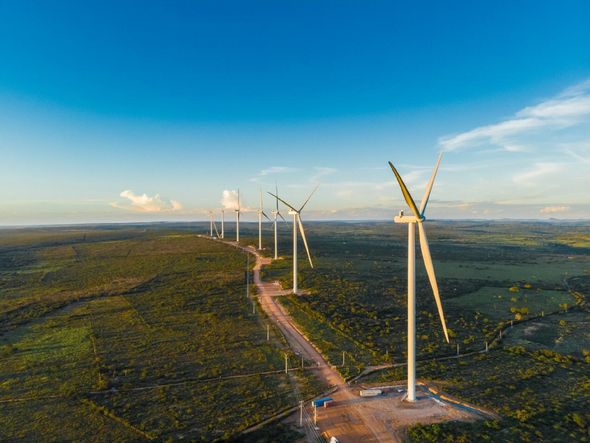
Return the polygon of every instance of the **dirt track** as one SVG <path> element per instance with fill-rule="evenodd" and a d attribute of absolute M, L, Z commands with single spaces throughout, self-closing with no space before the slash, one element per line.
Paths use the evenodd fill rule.
<path fill-rule="evenodd" d="M 254 281 L 259 291 L 259 301 L 262 308 L 273 322 L 279 327 L 292 349 L 302 355 L 306 360 L 317 363 L 316 374 L 321 381 L 328 386 L 334 386 L 338 389 L 331 395 L 337 404 L 349 406 L 340 409 L 338 414 L 329 414 L 323 409 L 318 410 L 318 424 L 322 432 L 336 436 L 342 443 L 353 442 L 391 442 L 398 441 L 386 427 L 383 421 L 377 419 L 355 404 L 359 397 L 343 378 L 337 370 L 328 363 L 320 353 L 293 322 L 289 315 L 276 300 L 277 296 L 290 293 L 282 289 L 278 283 L 263 282 L 260 276 L 260 271 L 263 265 L 270 264 L 271 259 L 263 257 L 252 248 L 239 247 L 256 256 L 256 263 L 253 271 Z"/>

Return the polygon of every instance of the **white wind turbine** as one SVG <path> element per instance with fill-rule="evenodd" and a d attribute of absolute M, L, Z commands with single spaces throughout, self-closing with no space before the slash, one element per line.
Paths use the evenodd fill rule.
<path fill-rule="evenodd" d="M 300 214 L 303 209 L 309 201 L 318 188 L 320 186 L 316 186 L 302 206 L 298 209 L 296 209 L 291 205 L 276 195 L 269 192 L 270 194 L 290 208 L 288 214 L 293 216 L 293 293 L 297 294 L 298 290 L 297 281 L 297 229 L 301 234 L 307 254 L 308 259 L 311 266 L 313 269 L 313 264 L 309 250 Z"/>
<path fill-rule="evenodd" d="M 412 216 L 404 215 L 403 210 L 393 219 L 397 223 L 408 223 L 408 332 L 407 371 L 408 375 L 407 386 L 407 400 L 412 402 L 416 400 L 415 387 L 415 372 L 416 350 L 415 344 L 416 332 L 416 319 L 415 312 L 416 308 L 415 291 L 415 226 L 418 225 L 421 253 L 433 292 L 446 341 L 449 342 L 448 334 L 431 255 L 423 223 L 426 220 L 424 214 L 442 156 L 442 153 L 438 159 L 427 186 L 419 210 L 400 175 L 391 162 L 389 164 L 400 186 L 404 199 L 413 212 Z"/>
<path fill-rule="evenodd" d="M 275 194 L 276 208 L 272 210 L 273 217 L 274 231 L 274 260 L 278 259 L 278 247 L 277 226 L 277 217 L 281 217 L 286 223 L 285 219 L 279 210 L 278 188 L 275 184 Z"/>
<path fill-rule="evenodd" d="M 239 242 L 239 231 L 240 211 L 240 195 L 239 190 L 238 188 L 237 195 L 237 209 L 235 209 L 236 217 L 236 242 Z"/>
<path fill-rule="evenodd" d="M 220 238 L 223 239 L 224 239 L 224 210 L 222 207 L 221 212 L 221 233 Z"/>
<path fill-rule="evenodd" d="M 263 204 L 262 191 L 260 191 L 260 205 L 258 211 L 259 239 L 259 243 L 258 250 L 262 250 L 262 216 L 263 216 L 270 221 L 271 221 L 269 217 L 267 215 L 263 210 Z"/>
<path fill-rule="evenodd" d="M 209 212 L 210 226 L 210 237 L 213 237 L 213 211 L 211 211 L 211 210 L 207 212 Z"/>

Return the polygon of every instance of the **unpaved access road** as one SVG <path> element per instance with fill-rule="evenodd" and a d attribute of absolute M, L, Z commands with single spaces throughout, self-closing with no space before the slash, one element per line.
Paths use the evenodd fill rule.
<path fill-rule="evenodd" d="M 271 320 L 280 328 L 292 350 L 301 354 L 307 361 L 316 362 L 317 367 L 314 371 L 319 379 L 327 386 L 336 386 L 336 391 L 330 395 L 338 406 L 338 414 L 331 413 L 327 415 L 322 408 L 318 408 L 318 427 L 329 436 L 335 436 L 343 443 L 361 442 L 365 443 L 374 442 L 394 442 L 399 441 L 390 424 L 372 415 L 358 404 L 359 396 L 354 392 L 358 390 L 350 387 L 335 368 L 329 364 L 306 336 L 297 326 L 281 305 L 276 301 L 276 297 L 290 293 L 282 289 L 278 282 L 263 282 L 260 273 L 261 267 L 270 263 L 272 259 L 264 257 L 253 248 L 240 246 L 235 243 L 228 243 L 256 256 L 256 263 L 253 269 L 253 278 L 259 292 L 259 301 L 262 308 Z"/>

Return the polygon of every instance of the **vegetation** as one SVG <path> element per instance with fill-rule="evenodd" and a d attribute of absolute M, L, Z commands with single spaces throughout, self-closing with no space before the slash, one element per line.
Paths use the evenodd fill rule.
<path fill-rule="evenodd" d="M 423 268 L 418 264 L 418 359 L 417 376 L 434 381 L 447 393 L 495 411 L 502 420 L 418 426 L 409 431 L 412 441 L 561 441 L 565 438 L 575 441 L 588 441 L 590 417 L 590 337 L 585 298 L 590 291 L 590 251 L 586 242 L 588 225 L 560 225 L 549 223 L 528 223 L 430 222 L 429 238 L 451 338 L 450 346 L 445 343 L 431 292 Z M 405 232 L 391 223 L 337 224 L 307 223 L 308 239 L 314 253 L 316 268 L 312 271 L 301 261 L 302 288 L 308 289 L 306 294 L 284 299 L 284 304 L 333 364 L 341 364 L 341 350 L 351 355 L 343 369 L 345 375 L 354 375 L 368 364 L 405 361 L 406 327 Z M 290 262 L 285 261 L 274 264 L 265 271 L 266 277 L 280 279 L 289 288 Z M 371 375 L 368 381 L 388 382 L 405 379 L 405 368 L 400 366 Z M 457 343 L 462 354 L 482 350 L 497 337 L 501 329 L 504 335 L 488 353 L 474 354 L 464 358 L 438 361 L 431 359 L 455 354 Z"/>
<path fill-rule="evenodd" d="M 0 231 L 0 432 L 0 440 L 75 440 L 98 441 L 177 440 L 208 441 L 226 439 L 318 391 L 317 384 L 309 374 L 283 373 L 285 344 L 278 331 L 271 329 L 271 341 L 266 341 L 266 322 L 252 312 L 252 302 L 245 297 L 245 254 L 228 246 L 176 229 L 153 226 L 82 229 L 31 229 Z M 297 364 L 294 355 L 290 366 Z"/>

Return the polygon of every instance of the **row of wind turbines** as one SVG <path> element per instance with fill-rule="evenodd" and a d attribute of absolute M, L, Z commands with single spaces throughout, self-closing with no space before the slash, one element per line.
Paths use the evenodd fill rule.
<path fill-rule="evenodd" d="M 262 227 L 263 217 L 273 223 L 274 233 L 274 260 L 278 259 L 278 219 L 280 218 L 287 223 L 279 208 L 279 201 L 288 207 L 288 215 L 293 216 L 293 293 L 298 294 L 298 278 L 297 255 L 298 231 L 302 238 L 310 265 L 313 269 L 313 263 L 307 241 L 301 215 L 302 211 L 318 188 L 319 186 L 315 187 L 301 207 L 297 209 L 283 199 L 278 196 L 278 187 L 275 185 L 275 193 L 268 192 L 275 200 L 275 207 L 271 212 L 273 220 L 264 212 L 263 204 L 262 191 L 260 191 L 260 202 L 257 210 L 258 218 L 258 250 L 262 250 Z M 221 209 L 221 231 L 218 231 L 214 218 L 214 211 L 209 211 L 210 223 L 210 236 L 225 239 L 225 209 Z M 237 206 L 234 210 L 235 214 L 236 238 L 236 243 L 240 243 L 240 215 L 242 211 L 240 204 L 240 193 L 238 188 L 237 195 Z"/>
<path fill-rule="evenodd" d="M 390 161 L 389 165 L 400 187 L 403 196 L 413 215 L 405 215 L 402 209 L 394 219 L 394 223 L 408 224 L 407 291 L 407 309 L 408 315 L 407 332 L 407 389 L 406 400 L 410 402 L 416 402 L 416 295 L 415 248 L 416 226 L 418 227 L 420 249 L 430 284 L 432 289 L 445 338 L 448 344 L 450 342 L 429 246 L 424 225 L 426 220 L 425 213 L 436 175 L 442 158 L 440 153 L 426 188 L 419 207 L 418 207 L 399 173 Z M 297 251 L 298 231 L 300 232 L 310 265 L 313 269 L 313 264 L 300 214 L 318 188 L 316 187 L 305 201 L 302 206 L 298 209 L 278 196 L 278 189 L 269 194 L 275 198 L 276 206 L 272 211 L 273 221 L 269 218 L 263 210 L 262 201 L 262 190 L 260 196 L 260 205 L 258 209 L 259 237 L 258 249 L 262 249 L 262 216 L 274 223 L 274 258 L 278 259 L 277 232 L 277 222 L 279 217 L 286 221 L 279 210 L 279 201 L 288 207 L 288 215 L 293 216 L 293 291 L 296 295 L 298 291 L 297 278 Z M 236 218 L 236 242 L 239 242 L 240 201 L 238 192 L 238 204 L 235 210 Z M 217 233 L 219 238 L 224 238 L 224 210 L 221 214 L 221 234 Z M 209 217 L 211 222 L 210 234 L 213 238 L 214 223 L 212 210 Z"/>

